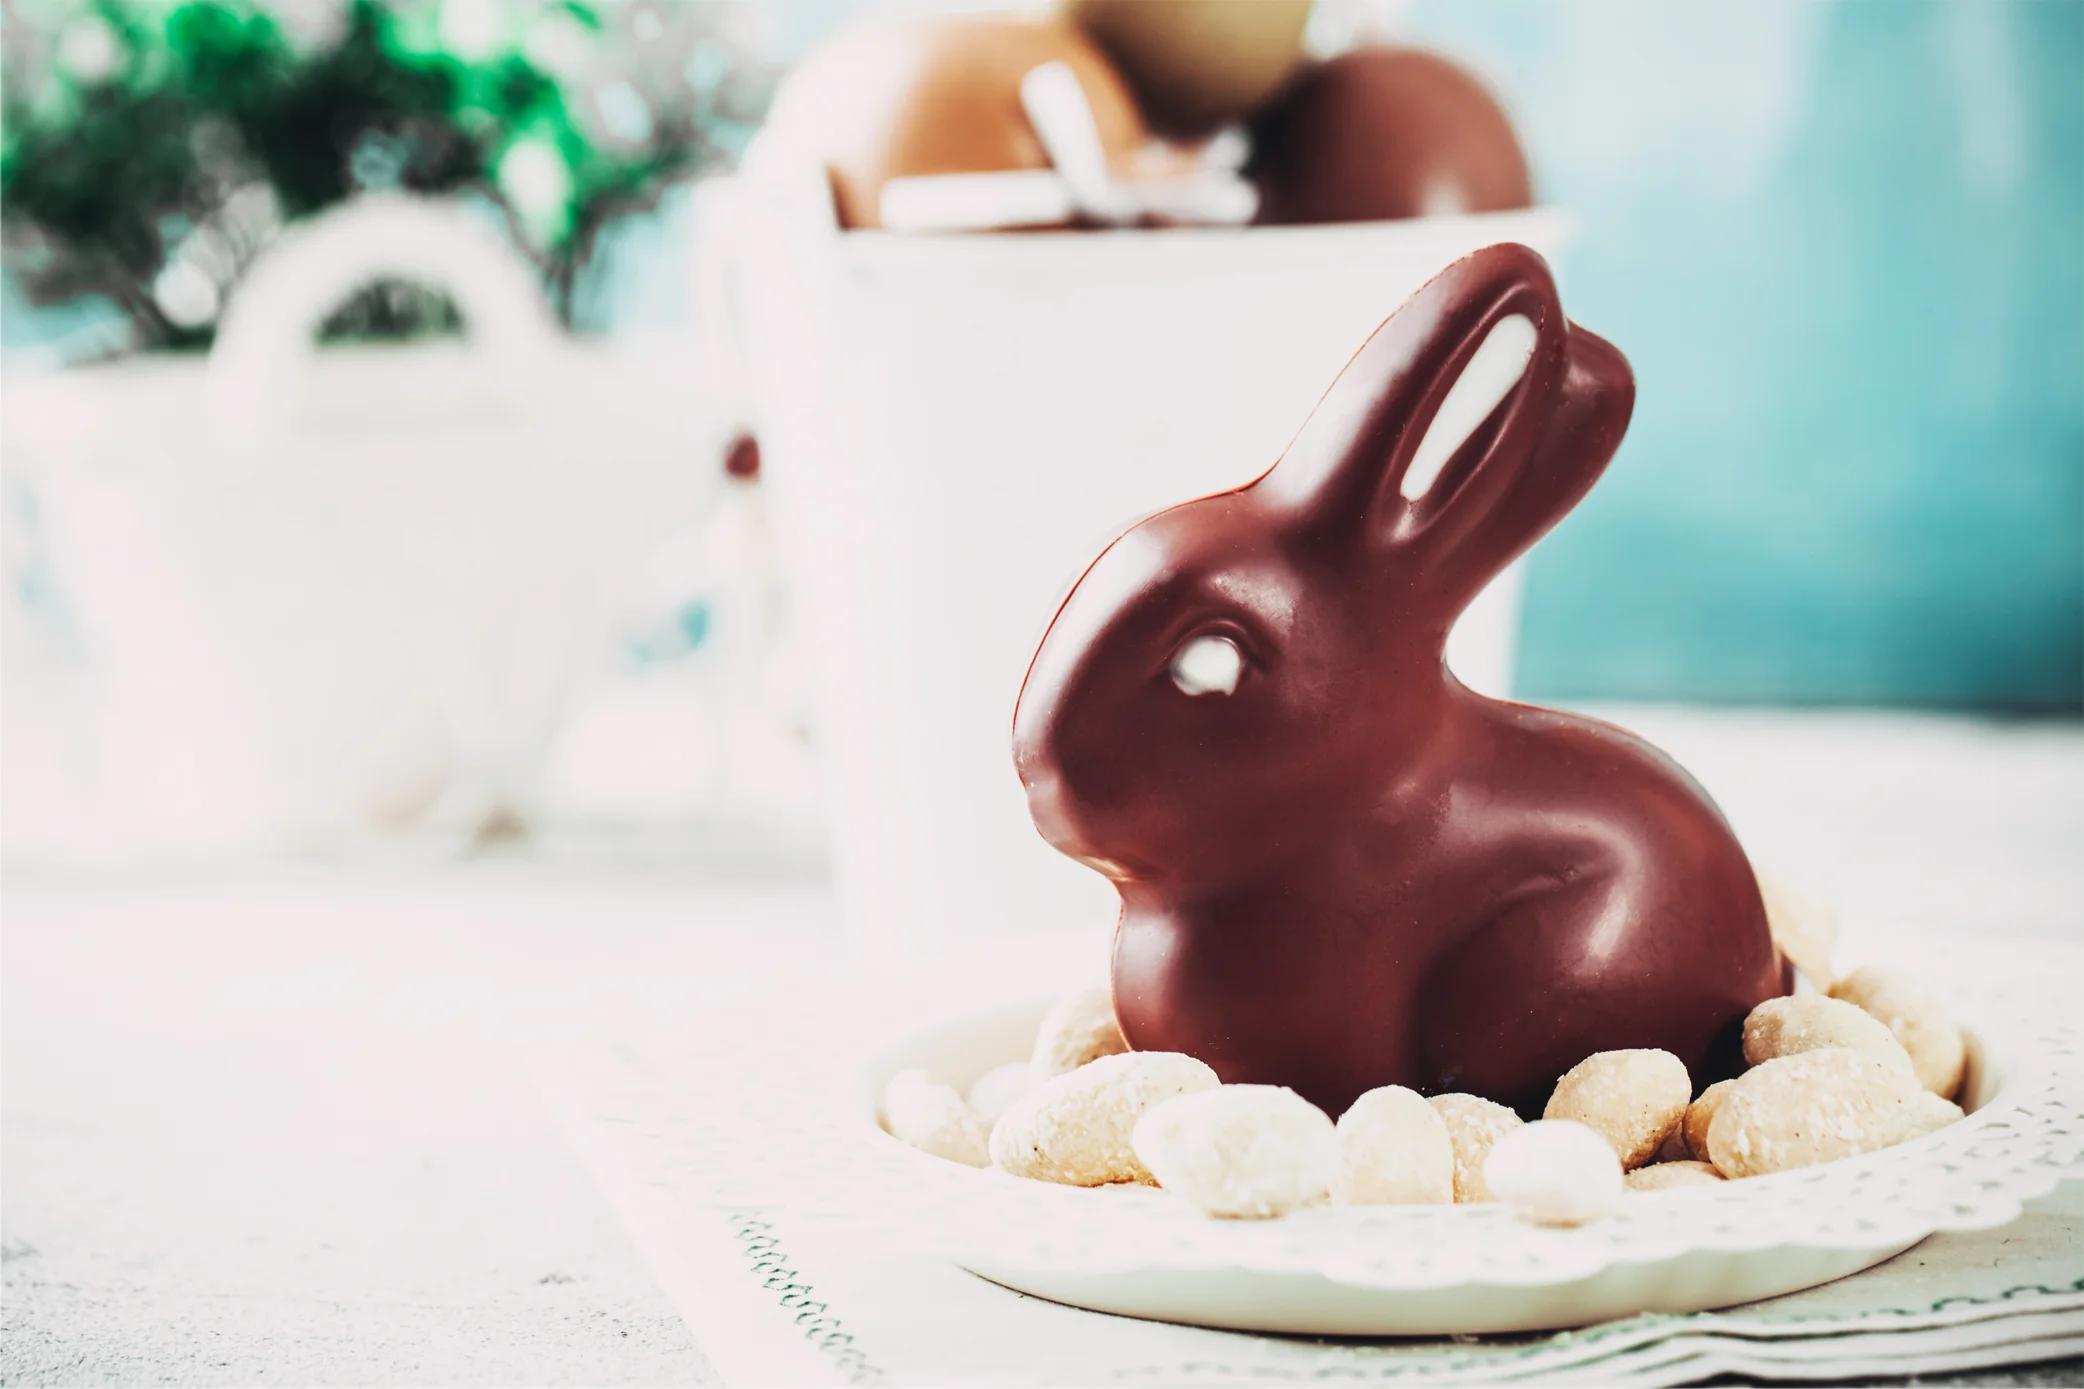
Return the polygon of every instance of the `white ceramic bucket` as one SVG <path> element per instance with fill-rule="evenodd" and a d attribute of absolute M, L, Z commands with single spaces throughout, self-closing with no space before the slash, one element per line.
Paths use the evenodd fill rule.
<path fill-rule="evenodd" d="M 1068 583 L 1117 531 L 1148 511 L 1252 479 L 1276 458 L 1355 348 L 1409 292 L 1457 256 L 1482 245 L 1515 239 L 1552 253 L 1567 221 L 1556 210 L 1333 227 L 932 236 L 838 232 L 817 192 L 716 185 L 706 194 L 704 249 L 730 266 L 753 413 L 818 659 L 840 885 L 856 946 L 873 955 L 930 953 L 959 936 L 1111 920 L 1115 899 L 1103 881 L 1052 852 L 1033 831 L 1010 759 L 1010 719 L 1026 663 Z M 1515 568 L 1473 605 L 1450 642 L 1450 662 L 1472 686 L 1501 693 L 1509 684 L 1519 584 Z"/>

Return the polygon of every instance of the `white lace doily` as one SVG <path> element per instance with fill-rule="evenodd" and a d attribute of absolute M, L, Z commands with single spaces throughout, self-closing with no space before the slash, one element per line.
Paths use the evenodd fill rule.
<path fill-rule="evenodd" d="M 875 1129 L 868 1085 L 856 1068 L 861 1050 L 835 1052 L 829 1039 L 846 1027 L 832 1011 L 759 1034 L 685 1039 L 701 1055 L 647 1069 L 713 1091 L 676 1096 L 687 1122 L 647 1136 L 673 1169 L 669 1179 L 733 1210 L 776 1209 L 838 1223 L 894 1249 L 1095 1273 L 1181 1268 L 1315 1275 L 1359 1286 L 1412 1290 L 1469 1283 L 1530 1284 L 1581 1279 L 1615 1263 L 1666 1259 L 1695 1251 L 1745 1251 L 1780 1246 L 1859 1249 L 1905 1246 L 1937 1231 L 1988 1228 L 2017 1218 L 2022 1204 L 2084 1174 L 2084 1040 L 2073 1021 L 2076 955 L 2055 950 L 2058 969 L 2013 968 L 2003 979 L 1958 981 L 1950 997 L 1998 1080 L 1976 1112 L 1946 1129 L 1895 1149 L 1783 1174 L 1629 1198 L 1618 1216 L 1570 1231 L 1520 1223 L 1504 1206 L 1323 1208 L 1264 1222 L 1210 1220 L 1166 1193 L 1146 1188 L 1071 1189 L 968 1168 L 918 1154 Z M 714 1080 L 719 1045 L 741 1059 L 729 1085 Z M 631 1112 L 657 1114 L 659 1106 L 632 1103 Z"/>

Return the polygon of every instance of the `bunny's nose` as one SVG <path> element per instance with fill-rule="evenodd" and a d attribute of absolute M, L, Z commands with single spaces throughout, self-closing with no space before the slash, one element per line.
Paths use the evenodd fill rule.
<path fill-rule="evenodd" d="M 1100 841 L 1076 812 L 1077 800 L 1060 774 L 1050 771 L 1032 771 L 1023 767 L 1022 779 L 1032 820 L 1045 841 L 1060 852 L 1119 884 L 1147 875 L 1134 862 L 1100 851 Z"/>
<path fill-rule="evenodd" d="M 1023 767 L 1021 777 L 1031 817 L 1044 838 L 1060 849 L 1071 853 L 1063 841 L 1068 819 L 1065 813 L 1062 778 L 1054 772 Z"/>
<path fill-rule="evenodd" d="M 1089 849 L 1073 809 L 1073 800 L 1061 774 L 1053 769 L 1023 767 L 1022 780 L 1031 817 L 1041 836 L 1060 852 L 1075 858 L 1087 859 Z"/>

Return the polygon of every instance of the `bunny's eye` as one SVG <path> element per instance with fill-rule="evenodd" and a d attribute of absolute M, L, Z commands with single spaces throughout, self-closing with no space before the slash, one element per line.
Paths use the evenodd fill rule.
<path fill-rule="evenodd" d="M 1244 668 L 1244 658 L 1236 643 L 1224 636 L 1202 635 L 1191 638 L 1181 646 L 1172 659 L 1169 669 L 1171 680 L 1181 692 L 1190 696 L 1229 695 L 1237 689 Z"/>

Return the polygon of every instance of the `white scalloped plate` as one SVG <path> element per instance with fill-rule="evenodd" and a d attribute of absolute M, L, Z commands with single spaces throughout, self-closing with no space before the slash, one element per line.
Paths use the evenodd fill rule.
<path fill-rule="evenodd" d="M 1502 1206 L 1318 1208 L 1275 1221 L 1216 1221 L 1151 1188 L 1077 1189 L 1021 1180 L 934 1159 L 896 1142 L 875 1125 L 875 1099 L 890 1074 L 915 1065 L 957 1083 L 1025 1054 L 1043 1003 L 978 1012 L 916 1033 L 874 1057 L 856 1082 L 852 1115 L 857 1147 L 886 1237 L 937 1253 L 1007 1288 L 1100 1312 L 1243 1330 L 1342 1335 L 1428 1335 L 1553 1330 L 1644 1312 L 1706 1311 L 1813 1287 L 1876 1265 L 1940 1230 L 1984 1229 L 2016 1219 L 2022 1203 L 2084 1174 L 2084 1055 L 2061 1002 L 2061 981 L 2036 980 L 1955 1000 L 1972 1026 L 1967 1118 L 1943 1131 L 1886 1152 L 1714 1188 L 1630 1195 L 1620 1215 L 1577 1230 L 1539 1229 L 1516 1220 Z"/>

